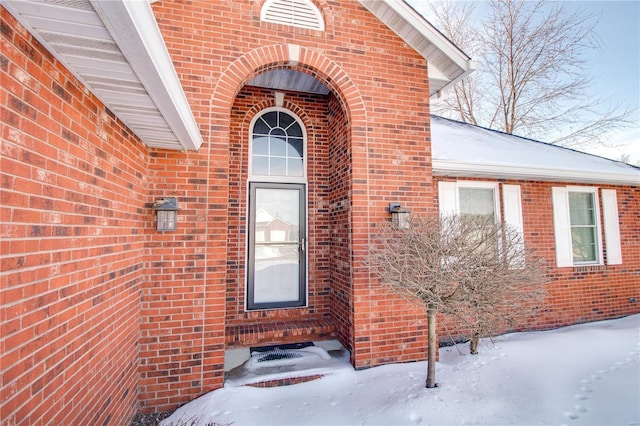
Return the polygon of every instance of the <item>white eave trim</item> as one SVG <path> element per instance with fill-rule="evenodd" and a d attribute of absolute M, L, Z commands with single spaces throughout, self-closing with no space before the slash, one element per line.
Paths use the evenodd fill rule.
<path fill-rule="evenodd" d="M 464 52 L 448 39 L 430 23 L 414 9 L 404 1 L 392 0 L 384 0 L 395 12 L 433 43 L 436 48 L 442 52 L 455 63 L 458 67 L 466 72 L 470 70 L 470 64 L 474 62 Z"/>
<path fill-rule="evenodd" d="M 545 168 L 502 165 L 494 165 L 448 161 L 433 159 L 433 176 L 470 177 L 502 179 L 510 179 L 536 181 L 549 181 L 575 183 L 608 184 L 640 186 L 640 169 L 637 174 L 629 173 L 618 173 Z"/>
<path fill-rule="evenodd" d="M 145 1 L 131 1 L 113 0 L 109 1 L 89 0 L 132 68 L 172 130 L 182 148 L 186 150 L 198 150 L 202 143 L 202 137 L 183 90 L 149 3 Z"/>
<path fill-rule="evenodd" d="M 457 70 L 457 72 L 449 73 L 434 65 L 430 54 L 425 54 L 413 46 L 427 61 L 429 66 L 429 80 L 438 80 L 437 88 L 430 93 L 431 98 L 440 97 L 442 90 L 456 83 L 477 69 L 478 64 L 468 56 L 457 46 L 446 37 L 404 0 L 358 0 L 360 4 L 376 15 L 376 3 L 382 2 L 391 10 L 394 15 L 412 27 L 426 40 L 433 46 L 434 50 L 445 56 Z M 397 31 L 392 26 L 385 22 L 382 16 L 377 16 L 394 31 Z M 410 47 L 412 43 L 396 32 Z"/>

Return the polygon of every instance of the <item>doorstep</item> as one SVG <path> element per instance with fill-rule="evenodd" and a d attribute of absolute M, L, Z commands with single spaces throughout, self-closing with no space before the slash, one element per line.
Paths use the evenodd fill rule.
<path fill-rule="evenodd" d="M 344 370 L 353 370 L 350 360 L 349 351 L 336 340 L 314 341 L 310 346 L 296 348 L 284 345 L 282 349 L 274 349 L 275 352 L 253 350 L 246 348 L 249 352 L 248 359 L 238 366 L 229 370 L 225 374 L 225 387 L 234 387 L 247 385 L 257 387 L 270 387 L 290 385 L 317 379 L 329 374 Z M 280 353 L 281 357 L 268 355 L 272 353 Z"/>

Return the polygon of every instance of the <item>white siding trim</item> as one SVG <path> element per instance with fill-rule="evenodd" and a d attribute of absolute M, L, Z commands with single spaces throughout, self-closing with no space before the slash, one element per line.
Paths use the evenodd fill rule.
<path fill-rule="evenodd" d="M 618 212 L 616 191 L 609 189 L 603 189 L 601 194 L 602 198 L 603 217 L 604 227 L 604 234 L 606 246 L 606 250 L 607 264 L 614 265 L 622 263 L 622 255 Z"/>
<path fill-rule="evenodd" d="M 443 215 L 452 216 L 458 214 L 456 182 L 438 182 L 438 190 L 439 198 L 438 196 L 440 214 Z"/>
<path fill-rule="evenodd" d="M 522 212 L 521 199 L 521 191 L 519 185 L 510 185 L 504 184 L 502 186 L 502 190 L 504 217 L 504 222 L 510 227 L 516 230 L 520 239 L 517 249 L 519 253 L 522 253 L 524 248 L 524 233 Z M 511 262 L 511 268 L 523 268 L 525 265 L 525 261 L 524 256 L 516 258 L 514 257 Z"/>
<path fill-rule="evenodd" d="M 564 187 L 552 187 L 552 193 L 554 228 L 555 239 L 556 261 L 558 267 L 569 267 L 573 266 L 573 261 L 571 235 L 567 189 Z"/>
<path fill-rule="evenodd" d="M 512 227 L 518 230 L 522 235 L 523 231 L 523 222 L 521 202 L 521 193 L 519 185 L 506 185 L 502 185 L 504 217 L 504 221 Z"/>

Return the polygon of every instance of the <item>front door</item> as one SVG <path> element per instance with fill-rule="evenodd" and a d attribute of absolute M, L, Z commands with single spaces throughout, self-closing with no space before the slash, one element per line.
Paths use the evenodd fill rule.
<path fill-rule="evenodd" d="M 249 216 L 247 309 L 264 309 L 306 306 L 306 232 L 305 185 L 290 183 L 265 183 L 251 182 L 249 186 Z"/>

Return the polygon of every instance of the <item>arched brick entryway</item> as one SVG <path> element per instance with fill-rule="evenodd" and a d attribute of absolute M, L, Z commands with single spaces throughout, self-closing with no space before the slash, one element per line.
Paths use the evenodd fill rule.
<path fill-rule="evenodd" d="M 287 341 L 336 335 L 352 353 L 352 360 L 356 365 L 358 351 L 355 340 L 353 262 L 355 250 L 366 251 L 366 243 L 359 250 L 354 244 L 354 234 L 368 235 L 366 213 L 362 218 L 363 230 L 354 226 L 353 193 L 366 196 L 367 132 L 365 106 L 357 87 L 340 66 L 317 52 L 300 46 L 277 44 L 256 49 L 239 58 L 229 65 L 216 85 L 211 106 L 211 140 L 210 161 L 219 170 L 217 188 L 227 187 L 229 204 L 208 215 L 209 229 L 219 228 L 223 217 L 227 222 L 226 238 L 211 238 L 209 250 L 217 250 L 224 239 L 226 253 L 225 300 L 218 299 L 215 306 L 225 303 L 225 316 L 210 312 L 207 324 L 225 317 L 225 324 L 213 327 L 217 330 L 226 325 L 226 344 L 260 345 L 278 340 Z M 329 118 L 324 121 L 317 111 L 308 114 L 309 97 L 287 94 L 281 106 L 299 116 L 320 148 L 307 167 L 316 178 L 333 170 L 342 171 L 326 177 L 326 183 L 319 185 L 310 181 L 311 228 L 310 244 L 315 244 L 314 261 L 324 264 L 322 268 L 310 268 L 312 286 L 308 306 L 295 310 L 276 312 L 244 312 L 243 305 L 246 211 L 246 175 L 242 173 L 246 165 L 246 138 L 250 119 L 263 109 L 274 106 L 276 102 L 269 89 L 247 91 L 246 84 L 262 73 L 278 69 L 284 69 L 306 73 L 323 83 L 331 91 L 326 100 L 321 100 Z M 245 98 L 251 97 L 250 105 L 240 106 Z M 243 111 L 235 118 L 234 108 Z M 354 144 L 362 148 L 354 151 Z"/>

